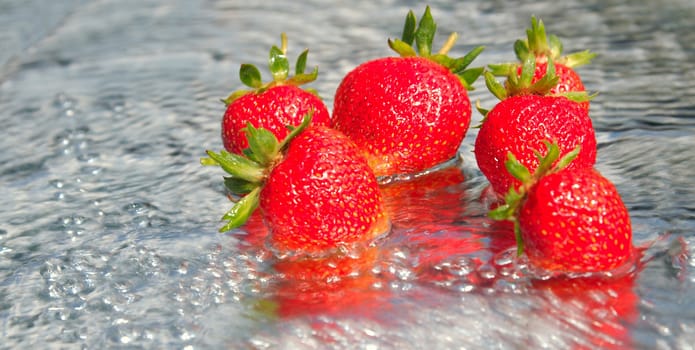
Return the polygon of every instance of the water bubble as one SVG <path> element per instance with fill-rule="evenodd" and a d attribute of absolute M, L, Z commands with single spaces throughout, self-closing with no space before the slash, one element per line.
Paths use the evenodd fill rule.
<path fill-rule="evenodd" d="M 124 210 L 131 214 L 142 214 L 146 213 L 152 209 L 155 209 L 155 206 L 147 202 L 133 202 L 124 207 Z"/>
<path fill-rule="evenodd" d="M 77 158 L 78 161 L 86 163 L 92 163 L 99 159 L 100 155 L 99 153 L 93 152 L 86 152 L 78 155 Z M 92 172 L 92 170 L 96 168 L 96 170 L 100 172 L 102 168 L 92 167 L 85 167 L 81 169 L 84 172 Z"/>
<path fill-rule="evenodd" d="M 59 93 L 57 94 L 56 94 L 53 101 L 53 105 L 58 108 L 63 109 L 68 109 L 73 107 L 76 106 L 76 99 L 64 93 Z"/>
<path fill-rule="evenodd" d="M 74 109 L 70 108 L 68 108 L 62 111 L 62 115 L 66 117 L 74 117 L 74 116 L 79 113 Z"/>
<path fill-rule="evenodd" d="M 59 180 L 52 180 L 50 183 L 50 185 L 58 189 L 59 189 L 63 188 L 64 184 L 63 181 Z"/>
<path fill-rule="evenodd" d="M 188 273 L 188 263 L 187 261 L 183 261 L 179 266 L 179 267 L 177 270 L 178 273 L 182 275 L 184 275 Z"/>
<path fill-rule="evenodd" d="M 480 276 L 485 279 L 490 280 L 494 279 L 497 277 L 496 270 L 494 267 L 488 264 L 484 264 L 479 267 L 477 271 Z"/>

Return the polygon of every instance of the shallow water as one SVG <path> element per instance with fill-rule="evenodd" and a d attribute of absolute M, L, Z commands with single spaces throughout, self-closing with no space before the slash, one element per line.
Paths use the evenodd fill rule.
<path fill-rule="evenodd" d="M 257 223 L 228 234 L 218 234 L 219 218 L 228 207 L 219 170 L 198 165 L 205 149 L 220 149 L 219 125 L 224 108 L 218 100 L 239 87 L 238 65 L 248 61 L 264 67 L 269 47 L 278 43 L 281 31 L 288 34 L 290 56 L 309 46 L 309 66 L 320 66 L 320 79 L 313 85 L 329 105 L 341 77 L 360 62 L 389 54 L 385 38 L 399 36 L 404 16 L 411 7 L 419 15 L 425 6 L 415 2 L 359 1 L 347 5 L 316 0 L 310 2 L 270 1 L 259 5 L 238 1 L 14 1 L 0 2 L 0 119 L 5 130 L 0 142 L 0 298 L 0 348 L 344 348 L 472 348 L 476 349 L 565 348 L 577 345 L 612 348 L 693 349 L 695 341 L 695 263 L 692 259 L 695 241 L 695 82 L 695 5 L 690 1 L 526 1 L 512 5 L 499 1 L 432 1 L 432 12 L 440 27 L 439 44 L 451 30 L 461 34 L 454 53 L 462 54 L 477 45 L 487 46 L 478 64 L 512 60 L 512 42 L 523 34 L 532 13 L 545 20 L 548 30 L 563 38 L 567 52 L 588 48 L 600 55 L 580 72 L 589 91 L 600 91 L 591 108 L 599 144 L 598 169 L 615 183 L 631 213 L 636 244 L 648 244 L 641 270 L 608 285 L 540 285 L 528 279 L 523 260 L 514 260 L 509 231 L 485 218 L 486 185 L 471 152 L 476 130 L 471 129 L 461 146 L 462 161 L 456 167 L 407 184 L 384 186 L 385 195 L 394 220 L 393 232 L 374 247 L 346 260 L 326 262 L 321 271 L 343 265 L 351 276 L 329 283 L 301 280 L 308 267 L 294 261 L 278 261 L 264 248 Z M 490 107 L 495 101 L 480 82 L 470 98 Z M 474 111 L 473 126 L 482 117 Z"/>

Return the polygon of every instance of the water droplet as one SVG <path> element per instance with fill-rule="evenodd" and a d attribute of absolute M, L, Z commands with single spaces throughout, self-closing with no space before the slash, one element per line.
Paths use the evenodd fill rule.
<path fill-rule="evenodd" d="M 76 100 L 72 97 L 71 97 L 64 93 L 58 93 L 54 98 L 54 99 L 53 103 L 55 107 L 62 109 L 66 109 L 74 107 L 76 104 Z"/>

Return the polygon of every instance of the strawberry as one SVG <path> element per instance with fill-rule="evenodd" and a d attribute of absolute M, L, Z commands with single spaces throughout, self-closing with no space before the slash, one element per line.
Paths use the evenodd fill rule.
<path fill-rule="evenodd" d="M 571 272 L 592 272 L 613 270 L 628 263 L 633 256 L 632 233 L 628 211 L 614 185 L 593 168 L 572 169 L 568 166 L 579 153 L 579 147 L 559 159 L 560 150 L 557 144 L 546 143 L 547 153 L 544 157 L 537 153 L 539 165 L 533 173 L 518 161 L 510 151 L 506 164 L 507 170 L 523 183 L 518 189 L 511 188 L 505 198 L 506 203 L 491 211 L 489 216 L 499 220 L 511 220 L 514 224 L 519 252 L 525 252 L 532 265 L 548 271 Z"/>
<path fill-rule="evenodd" d="M 243 225 L 256 208 L 260 207 L 262 215 L 270 233 L 272 247 L 281 252 L 291 252 L 322 253 L 328 250 L 352 243 L 367 240 L 387 231 L 389 227 L 388 219 L 383 212 L 381 196 L 375 177 L 358 148 L 352 141 L 338 131 L 322 125 L 311 125 L 311 116 L 307 115 L 300 126 L 294 128 L 283 141 L 279 142 L 271 132 L 262 128 L 254 128 L 250 122 L 245 130 L 249 145 L 243 156 L 224 151 L 218 153 L 207 151 L 209 158 L 200 159 L 203 165 L 218 165 L 230 175 L 225 180 L 225 185 L 230 192 L 242 196 L 222 218 L 228 222 L 220 231 L 227 231 Z"/>
<path fill-rule="evenodd" d="M 301 89 L 300 85 L 314 81 L 319 73 L 317 67 L 310 73 L 305 73 L 306 62 L 308 50 L 303 51 L 296 63 L 295 76 L 289 77 L 289 62 L 286 56 L 287 39 L 283 32 L 281 39 L 281 48 L 274 46 L 270 49 L 269 68 L 274 80 L 265 84 L 261 80 L 261 73 L 256 67 L 250 64 L 242 64 L 240 68 L 240 80 L 251 89 L 236 91 L 223 101 L 227 106 L 222 122 L 222 138 L 225 149 L 230 152 L 240 154 L 248 145 L 245 135 L 243 130 L 249 121 L 255 127 L 261 127 L 269 130 L 279 139 L 286 137 L 289 132 L 285 125 L 297 125 L 301 123 L 304 115 L 313 109 L 313 123 L 321 125 L 330 125 L 330 119 L 328 111 L 323 101 L 313 91 Z"/>
<path fill-rule="evenodd" d="M 431 52 L 436 26 L 428 6 L 418 25 L 412 10 L 408 13 L 402 39 L 388 41 L 390 47 L 400 55 L 399 57 L 385 57 L 362 63 L 345 76 L 336 91 L 333 112 L 333 126 L 347 135 L 363 148 L 369 163 L 377 176 L 417 173 L 453 158 L 470 125 L 471 107 L 467 91 L 482 72 L 482 68 L 465 69 L 482 51 L 483 47 L 477 47 L 462 58 L 450 58 L 447 54 L 457 38 L 456 32 L 452 34 L 442 50 L 437 53 Z M 418 52 L 412 47 L 414 41 Z"/>
<path fill-rule="evenodd" d="M 521 77 L 511 74 L 504 87 L 498 82 L 490 72 L 485 73 L 486 83 L 491 92 L 502 101 L 488 111 L 479 109 L 485 116 L 476 139 L 474 151 L 478 167 L 486 177 L 497 194 L 503 195 L 511 188 L 516 187 L 521 183 L 505 171 L 504 161 L 508 152 L 512 152 L 518 161 L 532 171 L 538 166 L 538 159 L 533 152 L 544 147 L 544 140 L 551 140 L 558 143 L 563 155 L 580 145 L 583 151 L 575 161 L 570 164 L 570 169 L 592 168 L 596 159 L 596 138 L 592 122 L 586 109 L 564 96 L 549 95 L 549 89 L 556 84 L 557 78 L 554 74 L 554 69 L 550 69 L 544 78 L 531 84 L 531 78 L 535 69 L 535 60 L 529 58 L 525 63 Z M 581 97 L 577 95 L 572 97 L 576 99 L 587 98 L 585 92 Z"/>
<path fill-rule="evenodd" d="M 550 94 L 569 94 L 586 91 L 583 83 L 579 75 L 573 68 L 589 63 L 596 55 L 587 50 L 562 56 L 563 46 L 557 35 L 547 35 L 542 21 L 531 17 L 531 28 L 527 29 L 527 38 L 517 40 L 514 45 L 514 50 L 519 62 L 515 63 L 493 64 L 487 67 L 496 75 L 508 76 L 511 71 L 520 76 L 523 63 L 531 57 L 537 62 L 532 82 L 536 82 L 545 77 L 549 63 L 553 65 L 558 79 L 557 83 L 550 90 Z M 584 100 L 579 103 L 585 108 L 589 109 L 589 101 Z"/>

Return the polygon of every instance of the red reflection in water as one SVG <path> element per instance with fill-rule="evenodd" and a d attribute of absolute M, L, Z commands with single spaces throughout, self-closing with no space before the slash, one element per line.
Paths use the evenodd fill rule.
<path fill-rule="evenodd" d="M 274 295 L 274 300 L 277 304 L 277 314 L 282 318 L 324 315 L 334 317 L 346 317 L 378 319 L 390 308 L 390 303 L 386 302 L 390 296 L 388 289 L 383 287 L 379 278 L 372 271 L 379 252 L 376 247 L 370 247 L 357 256 L 338 255 L 317 259 L 311 258 L 289 259 L 278 260 L 273 268 L 283 277 L 275 286 Z"/>
<path fill-rule="evenodd" d="M 402 228 L 412 228 L 437 224 L 451 224 L 463 219 L 466 207 L 465 198 L 465 191 L 463 185 L 465 177 L 461 169 L 455 165 L 419 176 L 409 181 L 395 182 L 381 187 L 385 210 L 390 217 L 395 230 Z"/>
<path fill-rule="evenodd" d="M 514 255 L 516 244 L 511 223 L 491 221 L 483 213 L 485 206 L 496 201 L 489 193 L 484 191 L 474 200 L 466 193 L 465 178 L 460 168 L 453 166 L 406 182 L 394 183 L 382 187 L 386 209 L 392 219 L 393 231 L 376 245 L 346 254 L 340 254 L 319 258 L 299 257 L 271 258 L 268 265 L 274 275 L 272 282 L 264 293 L 272 307 L 273 316 L 282 320 L 303 318 L 309 321 L 322 341 L 331 342 L 330 335 L 343 332 L 335 321 L 342 319 L 365 319 L 386 323 L 398 312 L 399 298 L 422 299 L 421 307 L 442 307 L 424 295 L 407 295 L 404 291 L 392 289 L 389 284 L 400 277 L 383 272 L 385 267 L 404 267 L 412 274 L 408 282 L 427 288 L 443 288 L 453 293 L 493 292 L 496 298 L 504 298 L 506 292 L 494 288 L 501 279 L 507 279 L 531 298 L 539 297 L 539 306 L 543 315 L 557 321 L 567 333 L 558 334 L 558 339 L 574 338 L 574 349 L 630 349 L 630 328 L 639 318 L 639 296 L 633 290 L 639 266 L 615 277 L 557 277 L 541 280 L 531 275 L 525 262 Z M 247 233 L 242 240 L 244 249 L 264 252 L 268 232 L 259 214 L 254 214 L 244 228 Z M 466 212 L 467 205 L 476 204 L 478 213 Z M 636 249 L 635 265 L 639 263 L 643 249 Z M 403 252 L 398 258 L 393 258 L 394 252 Z"/>
<path fill-rule="evenodd" d="M 639 298 L 634 289 L 636 275 L 631 273 L 618 278 L 603 278 L 599 277 L 579 278 L 557 278 L 545 281 L 533 281 L 532 288 L 550 301 L 546 311 L 559 321 L 565 323 L 570 328 L 580 328 L 585 338 L 575 344 L 574 349 L 631 349 L 630 325 L 637 321 L 639 314 Z"/>

